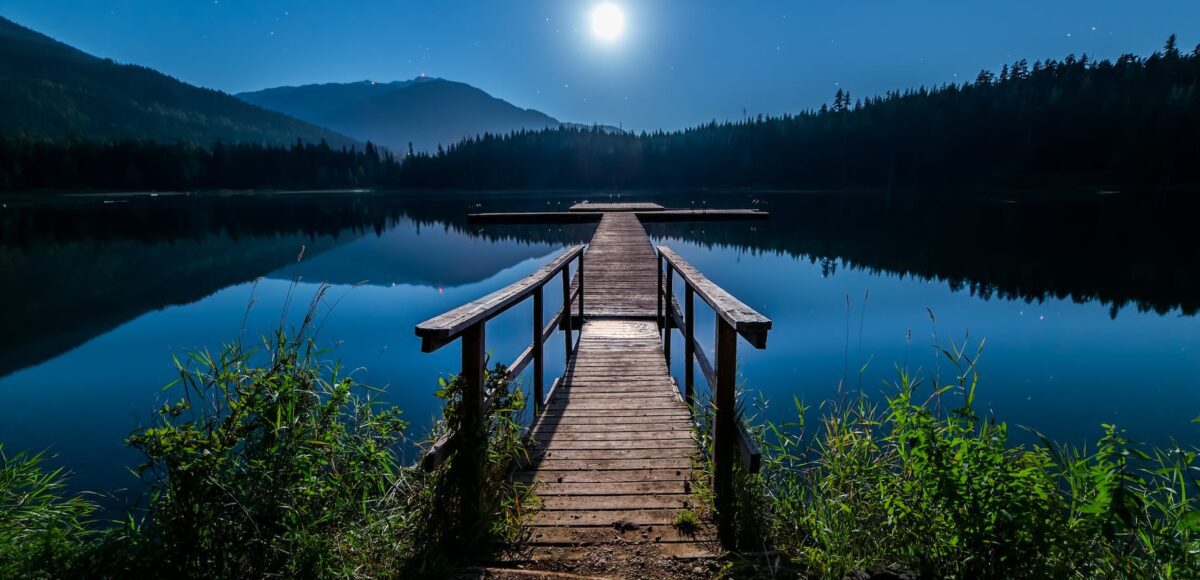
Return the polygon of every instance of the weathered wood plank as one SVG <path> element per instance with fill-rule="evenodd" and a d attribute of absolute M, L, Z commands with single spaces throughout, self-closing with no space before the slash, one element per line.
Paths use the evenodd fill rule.
<path fill-rule="evenodd" d="M 601 449 L 581 449 L 559 448 L 548 450 L 538 456 L 543 459 L 565 459 L 580 460 L 587 459 L 591 460 L 598 459 L 689 459 L 698 455 L 691 448 L 657 448 Z"/>
<path fill-rule="evenodd" d="M 551 495 L 542 497 L 542 509 L 562 511 L 606 510 L 657 509 L 692 509 L 697 501 L 688 493 L 679 493 L 677 494 L 595 495 Z"/>
<path fill-rule="evenodd" d="M 533 525 L 540 526 L 611 526 L 615 524 L 648 525 L 659 525 L 670 526 L 681 509 L 652 509 L 640 510 L 632 509 L 630 510 L 592 510 L 562 511 L 547 510 L 537 513 L 533 518 Z"/>
<path fill-rule="evenodd" d="M 714 209 L 702 210 L 680 209 L 664 209 L 660 210 L 631 211 L 643 223 L 657 222 L 756 221 L 769 219 L 769 212 L 749 209 Z M 602 219 L 604 212 L 588 211 L 566 212 L 502 212 L 474 213 L 468 215 L 468 223 L 480 225 L 495 224 L 538 224 L 593 223 Z"/>
<path fill-rule="evenodd" d="M 672 526 L 631 526 L 590 527 L 576 526 L 550 527 L 538 527 L 533 530 L 530 540 L 532 544 L 543 545 L 578 546 L 605 544 L 624 544 L 649 541 L 665 543 L 696 542 L 715 541 L 715 531 L 711 526 L 699 526 L 696 530 L 685 532 Z"/>
<path fill-rule="evenodd" d="M 568 495 L 572 496 L 593 495 L 656 494 L 690 493 L 691 487 L 687 481 L 677 480 L 670 481 L 626 482 L 616 482 L 568 483 L 540 482 L 535 489 L 536 493 L 540 496 Z"/>
<path fill-rule="evenodd" d="M 474 301 L 421 323 L 416 328 L 416 334 L 423 339 L 423 350 L 434 350 L 476 323 L 484 321 L 501 313 L 528 297 L 533 290 L 546 284 L 583 251 L 583 246 L 574 246 L 561 254 L 549 263 L 524 279 Z"/>
<path fill-rule="evenodd" d="M 657 286 L 655 267 L 655 251 L 645 230 L 635 215 L 628 213 L 606 213 L 601 220 L 585 255 L 588 281 L 584 286 L 584 319 L 608 317 L 642 318 L 651 319 L 656 315 L 654 303 Z"/>
<path fill-rule="evenodd" d="M 600 471 L 596 470 L 571 470 L 559 471 L 538 469 L 531 471 L 523 471 L 513 476 L 515 481 L 527 483 L 534 482 L 569 483 L 596 483 L 678 481 L 686 481 L 692 478 L 691 469 L 645 469 Z"/>
<path fill-rule="evenodd" d="M 645 550 L 654 552 L 653 556 L 645 553 L 641 554 L 642 558 L 669 558 L 679 560 L 701 560 L 719 557 L 719 552 L 712 543 L 696 542 L 688 542 L 670 543 L 658 541 L 662 538 L 655 533 L 645 544 Z M 537 562 L 568 562 L 595 561 L 599 556 L 614 557 L 613 552 L 596 553 L 597 548 L 562 546 L 536 546 L 525 555 L 528 561 Z"/>
<path fill-rule="evenodd" d="M 689 458 L 618 459 L 585 459 L 581 460 L 559 459 L 555 456 L 539 460 L 539 469 L 558 471 L 577 470 L 591 470 L 596 471 L 642 469 L 688 469 L 693 464 Z"/>
<path fill-rule="evenodd" d="M 727 322 L 749 342 L 757 348 L 765 348 L 768 331 L 771 327 L 771 321 L 748 306 L 711 281 L 689 263 L 668 247 L 663 246 L 658 249 L 664 258 L 709 306 L 713 308 L 721 318 Z"/>
<path fill-rule="evenodd" d="M 645 211 L 660 211 L 666 209 L 657 203 L 643 202 L 601 202 L 601 203 L 585 201 L 574 205 L 569 208 L 569 212 L 622 212 Z"/>

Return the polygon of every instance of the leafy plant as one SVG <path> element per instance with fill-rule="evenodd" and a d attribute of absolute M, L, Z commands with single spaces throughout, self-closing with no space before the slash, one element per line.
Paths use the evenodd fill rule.
<path fill-rule="evenodd" d="M 815 433 L 805 429 L 807 408 L 796 400 L 796 421 L 783 424 L 761 422 L 750 427 L 763 450 L 762 473 L 736 475 L 740 552 L 730 570 L 752 567 L 759 572 L 791 568 L 819 577 L 839 578 L 856 570 L 902 570 L 924 577 L 990 578 L 1097 577 L 1111 578 L 1190 577 L 1200 576 L 1199 506 L 1196 501 L 1197 452 L 1178 447 L 1147 453 L 1109 424 L 1093 451 L 1057 445 L 1044 438 L 1042 446 L 1009 445 L 1007 425 L 993 417 L 981 417 L 974 409 L 981 346 L 974 353 L 952 346 L 941 353 L 955 372 L 952 384 L 926 388 L 925 381 L 899 368 L 892 393 L 876 406 L 860 394 L 824 405 Z"/>
<path fill-rule="evenodd" d="M 399 465 L 397 451 L 406 425 L 395 408 L 383 408 L 358 393 L 371 391 L 341 374 L 338 365 L 326 368 L 319 361 L 320 351 L 308 335 L 323 288 L 295 334 L 278 331 L 258 349 L 248 349 L 235 342 L 214 355 L 206 351 L 193 353 L 186 363 L 176 360 L 181 378 L 172 385 L 183 393 L 178 401 L 159 408 L 153 425 L 130 436 L 127 443 L 143 452 L 147 459 L 140 469 L 150 489 L 149 525 L 144 530 L 159 551 L 155 560 L 163 573 L 227 577 L 275 575 L 369 575 L 396 565 L 406 553 L 407 498 L 400 493 L 413 470 Z"/>

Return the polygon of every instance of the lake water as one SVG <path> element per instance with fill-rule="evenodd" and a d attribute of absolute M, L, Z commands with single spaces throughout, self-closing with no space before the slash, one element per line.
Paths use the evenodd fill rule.
<path fill-rule="evenodd" d="M 467 212 L 559 209 L 581 199 L 608 200 L 608 194 L 338 194 L 225 197 L 107 196 L 10 200 L 0 212 L 0 401 L 0 441 L 7 451 L 48 449 L 75 474 L 73 488 L 112 492 L 137 485 L 127 469 L 141 460 L 122 440 L 172 394 L 162 388 L 174 378 L 172 355 L 260 335 L 298 316 L 323 282 L 333 286 L 321 311 L 331 312 L 318 337 L 363 383 L 387 388 L 385 399 L 403 407 L 417 437 L 440 409 L 433 394 L 438 376 L 457 371 L 458 345 L 422 355 L 414 324 L 523 278 L 568 245 L 587 240 L 594 226 L 468 226 Z M 887 394 L 897 364 L 948 380 L 948 366 L 934 355 L 933 345 L 985 341 L 977 408 L 1068 442 L 1095 440 L 1101 423 L 1116 422 L 1144 441 L 1200 443 L 1194 419 L 1200 412 L 1200 323 L 1200 237 L 1182 212 L 1119 200 L 1082 199 L 1050 205 L 1009 198 L 958 204 L 902 204 L 875 196 L 844 194 L 699 193 L 690 195 L 624 196 L 671 206 L 758 207 L 773 213 L 769 222 L 653 224 L 649 229 L 656 242 L 672 247 L 717 283 L 774 321 L 767 348 L 759 352 L 740 342 L 740 375 L 747 389 L 771 401 L 767 414 L 786 419 L 793 395 L 812 404 L 836 396 L 840 388 Z M 524 304 L 488 325 L 488 347 L 496 361 L 511 361 L 529 340 L 530 304 Z M 546 384 L 562 372 L 562 340 L 549 341 Z M 712 314 L 701 308 L 696 319 L 706 349 L 712 346 Z"/>

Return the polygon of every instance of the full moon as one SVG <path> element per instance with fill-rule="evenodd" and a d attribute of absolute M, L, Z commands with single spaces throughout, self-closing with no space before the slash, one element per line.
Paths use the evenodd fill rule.
<path fill-rule="evenodd" d="M 604 3 L 595 7 L 591 15 L 592 33 L 601 40 L 610 41 L 617 39 L 625 29 L 625 16 L 620 7 L 611 3 Z"/>

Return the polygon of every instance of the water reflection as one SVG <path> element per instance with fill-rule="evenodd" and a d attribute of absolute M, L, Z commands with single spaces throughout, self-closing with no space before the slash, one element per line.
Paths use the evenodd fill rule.
<path fill-rule="evenodd" d="M 0 440 L 15 448 L 53 448 L 80 477 L 81 488 L 112 489 L 131 483 L 124 469 L 138 461 L 121 440 L 165 396 L 159 388 L 172 378 L 171 354 L 194 348 L 214 348 L 241 333 L 252 337 L 278 326 L 283 304 L 307 302 L 321 282 L 334 283 L 338 306 L 321 336 L 364 383 L 382 386 L 418 426 L 438 412 L 431 388 L 438 374 L 457 368 L 456 349 L 422 355 L 412 325 L 526 276 L 562 247 L 589 239 L 592 225 L 476 226 L 467 224 L 467 212 L 557 210 L 582 199 L 609 200 L 594 194 L 338 194 L 226 197 L 85 197 L 9 201 L 0 216 L 0 356 Z M 998 386 L 984 402 L 1018 423 L 1037 425 L 1060 437 L 1090 436 L 1100 420 L 1120 419 L 1148 439 L 1187 434 L 1176 429 L 1200 409 L 1193 377 L 1200 373 L 1200 339 L 1194 314 L 1200 306 L 1200 232 L 1191 226 L 1190 210 L 1113 199 L 1034 204 L 1018 199 L 915 205 L 867 195 L 703 193 L 635 197 L 673 206 L 760 207 L 773 213 L 769 222 L 651 224 L 651 235 L 672 246 L 722 285 L 776 322 L 767 352 L 744 351 L 742 374 L 784 408 L 794 393 L 812 401 L 828 397 L 839 381 L 878 389 L 894 364 L 909 360 L 928 368 L 931 328 L 924 307 L 934 307 L 944 339 L 961 339 L 968 329 L 989 339 L 987 384 Z M 529 304 L 488 324 L 489 349 L 497 361 L 510 361 L 529 339 Z M 547 377 L 560 373 L 561 341 L 549 341 Z M 710 320 L 700 318 L 701 336 L 710 337 Z M 854 371 L 870 361 L 868 374 Z"/>

